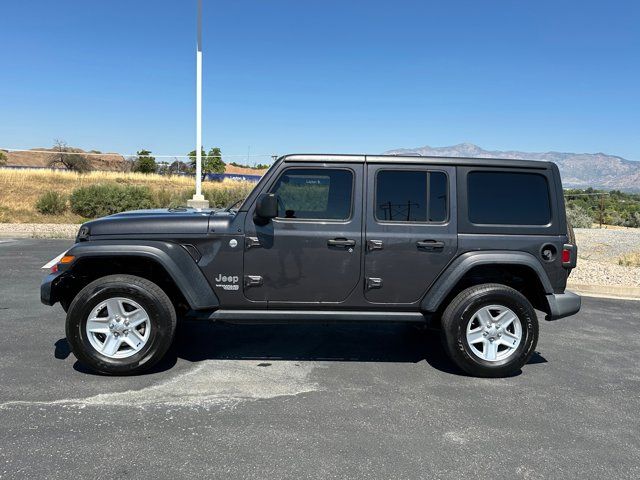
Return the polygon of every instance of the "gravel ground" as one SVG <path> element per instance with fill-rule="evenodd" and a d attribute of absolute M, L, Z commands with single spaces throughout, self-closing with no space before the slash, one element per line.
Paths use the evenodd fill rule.
<path fill-rule="evenodd" d="M 577 268 L 571 273 L 570 282 L 575 284 L 617 286 L 629 286 L 640 287 L 640 267 L 629 267 L 618 265 L 618 259 L 623 255 L 635 252 L 640 252 L 640 229 L 613 230 L 603 229 L 575 229 L 576 239 L 578 246 L 578 259 Z"/>
<path fill-rule="evenodd" d="M 617 264 L 619 258 L 627 253 L 640 252 L 640 229 L 611 230 L 607 229 L 575 229 L 579 252 L 578 266 L 571 274 L 570 283 L 584 285 L 625 286 L 640 287 L 640 268 L 621 266 Z M 0 224 L 0 237 L 62 238 L 74 239 L 80 225 L 70 224 Z"/>

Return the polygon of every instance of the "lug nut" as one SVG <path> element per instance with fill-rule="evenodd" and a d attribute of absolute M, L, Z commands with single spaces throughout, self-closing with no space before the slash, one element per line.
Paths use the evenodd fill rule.
<path fill-rule="evenodd" d="M 129 324 L 129 320 L 125 320 L 124 323 L 125 326 L 128 326 Z"/>

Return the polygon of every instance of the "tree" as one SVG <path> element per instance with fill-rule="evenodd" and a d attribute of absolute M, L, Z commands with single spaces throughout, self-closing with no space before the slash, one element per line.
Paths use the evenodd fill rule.
<path fill-rule="evenodd" d="M 51 154 L 48 161 L 48 165 L 53 167 L 58 166 L 62 166 L 68 170 L 80 173 L 86 173 L 94 169 L 93 168 L 88 158 L 82 154 L 82 150 L 69 147 L 65 141 L 57 139 L 56 138 L 53 149 L 55 153 Z"/>
<path fill-rule="evenodd" d="M 190 172 L 190 165 L 185 162 L 175 159 L 170 165 L 169 163 L 168 172 L 170 175 L 185 174 Z"/>
<path fill-rule="evenodd" d="M 120 166 L 119 170 L 124 173 L 129 173 L 133 171 L 135 166 L 135 163 L 137 159 L 137 157 L 126 157 L 128 158 L 124 158 L 120 164 Z"/>
<path fill-rule="evenodd" d="M 145 173 L 145 174 L 154 173 L 157 171 L 157 165 L 154 157 L 150 155 L 151 151 L 143 149 L 137 152 L 137 157 L 134 164 L 134 172 Z"/>
<path fill-rule="evenodd" d="M 578 205 L 569 205 L 566 211 L 566 216 L 569 223 L 575 228 L 591 228 L 593 223 L 593 219 L 590 215 L 585 209 Z"/>
<path fill-rule="evenodd" d="M 224 173 L 226 165 L 222 160 L 221 148 L 214 147 L 210 149 L 206 155 L 203 147 L 201 151 L 202 159 L 202 179 L 204 180 L 206 174 L 213 173 Z M 195 171 L 196 163 L 196 151 L 192 150 L 188 155 L 191 161 L 192 170 Z"/>
<path fill-rule="evenodd" d="M 6 165 L 7 160 L 7 156 L 5 152 L 4 151 L 0 151 L 0 167 Z"/>

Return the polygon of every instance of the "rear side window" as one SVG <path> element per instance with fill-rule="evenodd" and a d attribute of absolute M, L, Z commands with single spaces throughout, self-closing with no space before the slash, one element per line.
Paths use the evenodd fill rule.
<path fill-rule="evenodd" d="M 350 170 L 342 169 L 320 169 L 292 168 L 284 171 L 270 192 L 277 194 L 279 206 L 279 218 L 345 220 L 350 217 L 352 201 L 353 179 L 353 174 Z"/>
<path fill-rule="evenodd" d="M 375 215 L 377 220 L 382 221 L 415 222 L 444 222 L 447 218 L 447 199 L 448 191 L 446 174 L 442 172 L 412 171 L 406 170 L 381 170 L 377 173 L 375 200 L 376 204 Z"/>
<path fill-rule="evenodd" d="M 470 222 L 477 224 L 510 225 L 534 225 L 538 226 L 550 224 L 551 218 L 550 200 L 548 183 L 545 176 L 533 173 L 523 173 L 478 171 L 469 173 L 467 177 L 468 187 L 468 209 Z"/>

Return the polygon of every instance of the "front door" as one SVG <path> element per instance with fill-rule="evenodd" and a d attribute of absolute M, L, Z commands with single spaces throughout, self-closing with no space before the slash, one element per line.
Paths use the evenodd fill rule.
<path fill-rule="evenodd" d="M 372 303 L 412 304 L 418 302 L 431 284 L 454 256 L 457 248 L 455 193 L 455 167 L 445 166 L 403 165 L 370 163 L 367 167 L 367 193 L 365 275 L 365 298 Z"/>
<path fill-rule="evenodd" d="M 345 300 L 359 283 L 361 273 L 362 233 L 362 177 L 364 168 L 362 164 L 326 164 L 322 167 L 298 164 L 284 163 L 274 175 L 274 179 L 263 191 L 277 194 L 279 209 L 278 217 L 263 225 L 255 224 L 253 217 L 253 206 L 248 213 L 245 228 L 246 233 L 244 261 L 244 293 L 247 299 L 254 301 L 267 301 L 270 307 L 298 303 L 339 303 Z"/>

